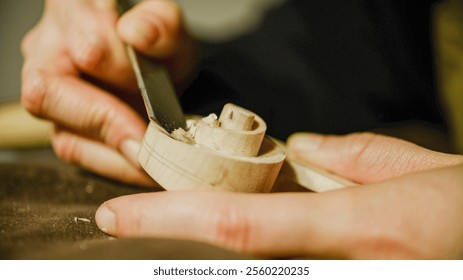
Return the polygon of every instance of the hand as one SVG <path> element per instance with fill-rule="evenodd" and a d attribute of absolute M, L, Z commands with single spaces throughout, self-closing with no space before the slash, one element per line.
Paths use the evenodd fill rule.
<path fill-rule="evenodd" d="M 154 0 L 144 1 L 119 18 L 114 0 L 46 0 L 42 20 L 26 35 L 22 43 L 22 49 L 25 60 L 22 75 L 22 103 L 31 113 L 54 123 L 54 131 L 52 135 L 52 145 L 58 156 L 64 160 L 79 164 L 100 174 L 126 182 L 152 186 L 154 183 L 138 164 L 137 158 L 140 142 L 146 129 L 146 123 L 142 116 L 146 115 L 131 66 L 126 55 L 123 42 L 130 44 L 140 51 L 165 64 L 175 82 L 179 85 L 187 79 L 194 66 L 198 48 L 194 40 L 186 33 L 179 8 L 172 1 Z"/>
<path fill-rule="evenodd" d="M 458 258 L 463 256 L 463 223 L 461 217 L 463 210 L 463 156 L 437 153 L 397 139 L 370 134 L 354 134 L 342 137 L 301 134 L 292 137 L 288 143 L 290 156 L 313 163 L 366 185 L 323 193 L 244 194 L 240 193 L 179 191 L 141 194 L 115 198 L 103 204 L 96 213 L 96 222 L 103 231 L 119 237 L 137 236 L 166 237 L 201 241 L 250 254 L 268 257 L 307 256 L 329 258 Z"/>

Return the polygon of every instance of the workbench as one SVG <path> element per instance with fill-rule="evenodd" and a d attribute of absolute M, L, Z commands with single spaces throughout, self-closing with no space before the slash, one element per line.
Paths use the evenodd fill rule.
<path fill-rule="evenodd" d="M 109 199 L 119 196 L 151 191 L 160 191 L 160 189 L 143 189 L 123 184 L 103 178 L 57 159 L 50 147 L 28 149 L 0 149 L 0 259 L 241 259 L 249 257 L 201 243 L 194 242 L 151 238 L 117 239 L 102 232 L 97 228 L 94 217 L 95 212 L 100 204 Z"/>

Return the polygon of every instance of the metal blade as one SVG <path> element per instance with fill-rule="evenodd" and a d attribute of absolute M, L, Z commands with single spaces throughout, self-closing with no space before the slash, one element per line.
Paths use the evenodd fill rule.
<path fill-rule="evenodd" d="M 149 118 L 155 121 L 170 133 L 178 128 L 186 128 L 186 123 L 184 115 L 176 93 L 167 72 L 163 66 L 152 61 L 148 58 L 136 52 L 131 46 L 127 46 L 127 52 L 136 76 L 137 82 L 142 95 Z M 119 8 L 121 13 L 125 12 L 130 6 L 129 2 L 119 0 Z"/>

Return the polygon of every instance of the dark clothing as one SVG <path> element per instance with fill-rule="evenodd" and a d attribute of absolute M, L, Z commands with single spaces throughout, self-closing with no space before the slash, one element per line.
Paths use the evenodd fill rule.
<path fill-rule="evenodd" d="M 367 130 L 403 120 L 420 120 L 437 124 L 443 124 L 434 89 L 433 64 L 431 52 L 430 9 L 434 1 L 420 0 L 354 0 L 348 1 L 326 0 L 294 0 L 269 13 L 259 30 L 232 42 L 208 45 L 201 74 L 181 98 L 186 112 L 203 114 L 219 112 L 224 103 L 232 102 L 254 111 L 266 120 L 269 134 L 282 139 L 297 131 L 307 131 L 339 134 Z"/>

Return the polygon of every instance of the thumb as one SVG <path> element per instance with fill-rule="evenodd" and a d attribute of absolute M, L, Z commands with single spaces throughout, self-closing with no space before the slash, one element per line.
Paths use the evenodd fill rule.
<path fill-rule="evenodd" d="M 180 84 L 190 78 L 198 61 L 200 49 L 199 42 L 194 39 L 187 31 L 184 26 L 183 17 L 180 7 L 173 1 L 163 0 L 146 0 L 135 6 L 120 18 L 117 25 L 117 30 L 120 37 L 124 42 L 132 46 L 140 52 L 148 56 L 161 61 L 168 69 L 173 81 Z"/>
<path fill-rule="evenodd" d="M 463 163 L 463 156 L 448 154 L 432 151 L 403 140 L 371 133 L 356 133 L 343 136 L 323 135 L 308 133 L 299 133 L 291 136 L 288 141 L 288 157 L 304 162 L 312 163 L 349 179 L 362 183 L 368 183 L 380 181 L 413 172 Z"/>
<path fill-rule="evenodd" d="M 184 34 L 182 14 L 178 5 L 171 1 L 159 0 L 151 0 L 149 1 L 144 1 L 135 6 L 121 17 L 118 23 L 118 32 L 123 41 L 133 46 L 140 51 L 147 55 L 159 58 L 164 58 L 170 56 L 175 53 Z"/>

